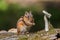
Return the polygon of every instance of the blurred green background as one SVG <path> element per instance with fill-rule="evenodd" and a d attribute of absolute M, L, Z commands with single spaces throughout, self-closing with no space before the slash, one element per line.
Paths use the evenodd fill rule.
<path fill-rule="evenodd" d="M 28 5 L 24 4 L 22 7 L 21 3 L 10 3 L 8 0 L 6 3 L 6 0 L 0 0 L 0 30 L 9 30 L 10 28 L 14 28 L 15 27 L 16 29 L 16 25 L 17 21 L 20 17 L 20 16 L 24 15 L 25 11 L 27 11 L 31 10 L 35 20 L 36 25 L 31 28 L 31 31 L 37 31 L 43 29 L 44 29 L 44 21 L 43 16 L 44 16 L 42 12 L 42 10 L 45 10 L 52 14 L 52 18 L 51 16 L 50 21 L 54 28 L 60 28 L 60 5 L 59 4 L 60 2 L 58 2 L 50 1 L 52 2 L 48 1 L 39 1 L 35 3 L 32 2 L 32 4 L 26 4 Z"/>

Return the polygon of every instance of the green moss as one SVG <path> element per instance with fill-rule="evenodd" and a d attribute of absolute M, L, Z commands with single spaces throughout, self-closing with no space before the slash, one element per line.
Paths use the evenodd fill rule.
<path fill-rule="evenodd" d="M 28 37 L 26 35 L 22 35 L 18 37 L 20 38 L 17 40 L 28 40 Z"/>

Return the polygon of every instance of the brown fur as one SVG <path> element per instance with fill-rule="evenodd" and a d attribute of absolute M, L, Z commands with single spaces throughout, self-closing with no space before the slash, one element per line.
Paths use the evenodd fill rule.
<path fill-rule="evenodd" d="M 24 16 L 19 19 L 17 23 L 17 33 L 20 34 L 25 34 L 25 32 L 27 32 L 30 28 L 31 27 L 33 26 L 31 25 L 35 25 L 34 21 L 33 16 L 31 16 L 27 11 Z"/>

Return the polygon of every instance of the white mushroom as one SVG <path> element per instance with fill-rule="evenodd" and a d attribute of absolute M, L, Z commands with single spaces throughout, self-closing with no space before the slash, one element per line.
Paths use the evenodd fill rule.
<path fill-rule="evenodd" d="M 50 15 L 47 11 L 43 10 L 42 12 L 44 13 L 44 17 L 45 25 L 45 31 L 49 31 L 49 22 L 47 18 L 47 17 L 50 18 L 51 17 L 51 13 Z"/>

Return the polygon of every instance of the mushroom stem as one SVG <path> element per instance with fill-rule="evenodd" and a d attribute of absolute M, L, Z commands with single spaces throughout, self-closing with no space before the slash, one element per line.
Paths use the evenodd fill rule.
<path fill-rule="evenodd" d="M 45 27 L 45 31 L 49 31 L 49 26 L 48 28 L 49 23 L 48 25 L 48 20 L 46 16 L 47 15 L 44 15 Z"/>

